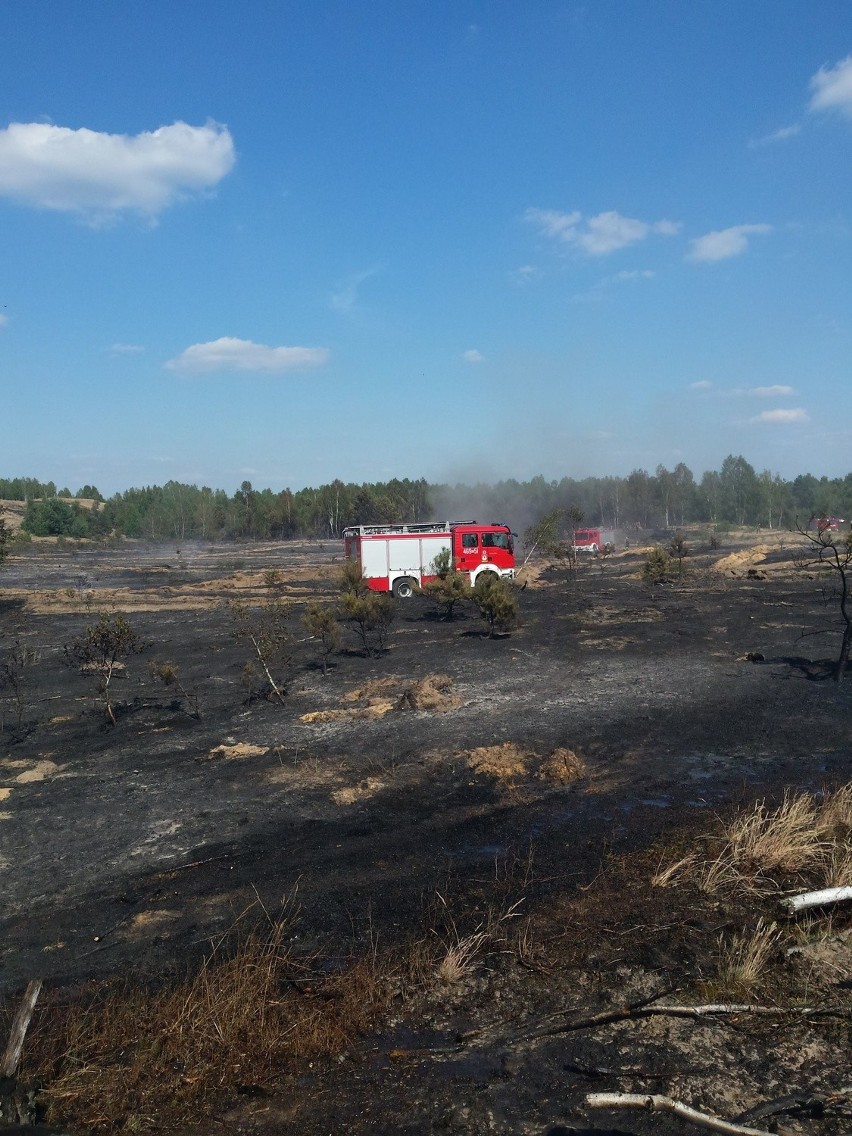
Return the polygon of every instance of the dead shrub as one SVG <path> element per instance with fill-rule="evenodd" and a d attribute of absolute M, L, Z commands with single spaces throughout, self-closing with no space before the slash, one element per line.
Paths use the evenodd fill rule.
<path fill-rule="evenodd" d="M 396 705 L 397 711 L 406 709 L 444 712 L 461 706 L 461 699 L 449 693 L 454 685 L 453 679 L 443 674 L 432 674 L 416 681 L 405 688 Z"/>
<path fill-rule="evenodd" d="M 581 757 L 569 748 L 560 747 L 556 749 L 546 758 L 541 762 L 537 778 L 559 785 L 567 785 L 577 780 L 585 775 L 585 766 Z"/>

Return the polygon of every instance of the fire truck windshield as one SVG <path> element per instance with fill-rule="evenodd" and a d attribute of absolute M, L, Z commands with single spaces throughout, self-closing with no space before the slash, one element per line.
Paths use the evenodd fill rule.
<path fill-rule="evenodd" d="M 489 547 L 498 548 L 511 551 L 511 542 L 509 534 L 504 532 L 482 533 L 482 543 L 484 547 Z"/>

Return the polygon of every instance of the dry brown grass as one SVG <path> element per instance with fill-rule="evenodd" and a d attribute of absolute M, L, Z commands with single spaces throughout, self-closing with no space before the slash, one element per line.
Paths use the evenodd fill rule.
<path fill-rule="evenodd" d="M 456 985 L 471 975 L 479 958 L 487 952 L 502 949 L 506 945 L 509 925 L 520 913 L 521 899 L 509 906 L 488 909 L 483 919 L 469 932 L 461 933 L 444 897 L 439 892 L 436 898 L 444 910 L 445 931 L 442 937 L 436 930 L 441 947 L 437 969 L 438 978 L 444 985 Z"/>
<path fill-rule="evenodd" d="M 719 849 L 715 855 L 703 858 L 696 853 L 690 853 L 677 862 L 659 868 L 652 881 L 655 886 L 669 886 L 683 878 L 690 878 L 704 891 L 711 894 L 726 890 L 762 892 L 776 890 L 783 884 L 789 887 L 791 875 L 817 886 L 838 886 L 852 877 L 852 784 L 816 797 L 804 792 L 786 792 L 780 805 L 771 810 L 763 801 L 742 812 L 724 826 Z"/>
<path fill-rule="evenodd" d="M 396 709 L 427 710 L 442 712 L 457 708 L 461 705 L 461 699 L 451 693 L 454 682 L 452 678 L 443 674 L 432 674 L 420 679 L 405 688 L 396 705 Z"/>
<path fill-rule="evenodd" d="M 775 923 L 767 924 L 761 918 L 753 931 L 736 935 L 726 942 L 720 939 L 720 958 L 715 982 L 712 984 L 719 993 L 740 997 L 753 995 L 767 982 L 773 958 L 777 952 L 781 935 Z"/>
<path fill-rule="evenodd" d="M 470 767 L 474 772 L 492 777 L 502 783 L 510 785 L 526 775 L 531 754 L 521 747 L 510 741 L 494 746 L 477 747 L 467 752 L 465 756 Z"/>
<path fill-rule="evenodd" d="M 183 1124 L 205 1115 L 217 1098 L 246 1086 L 262 1086 L 275 1080 L 293 1061 L 319 1059 L 341 1053 L 386 1005 L 389 996 L 387 969 L 374 951 L 331 978 L 315 978 L 308 960 L 296 959 L 288 943 L 294 922 L 290 911 L 246 931 L 246 916 L 232 935 L 214 944 L 197 972 L 187 980 L 151 990 L 126 982 L 101 982 L 90 985 L 71 1001 L 44 999 L 29 1033 L 21 1075 L 28 1082 L 44 1082 L 50 1122 L 72 1123 L 95 1131 L 146 1130 L 165 1123 Z"/>

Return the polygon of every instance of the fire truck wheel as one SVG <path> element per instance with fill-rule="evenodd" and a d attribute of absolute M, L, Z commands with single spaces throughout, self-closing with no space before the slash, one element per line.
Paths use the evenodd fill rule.
<path fill-rule="evenodd" d="M 412 597 L 414 593 L 414 588 L 412 580 L 408 578 L 401 578 L 394 581 L 393 588 L 393 595 L 399 599 L 407 599 Z"/>
<path fill-rule="evenodd" d="M 476 578 L 475 587 L 480 588 L 484 588 L 488 586 L 499 579 L 498 573 L 488 570 L 487 570 L 480 573 Z"/>

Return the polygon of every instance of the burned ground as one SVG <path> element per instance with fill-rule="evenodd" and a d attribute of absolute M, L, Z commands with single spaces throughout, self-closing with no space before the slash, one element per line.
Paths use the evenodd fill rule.
<path fill-rule="evenodd" d="M 800 638 L 832 620 L 826 579 L 791 559 L 795 547 L 778 542 L 693 558 L 684 576 L 655 587 L 640 581 L 641 553 L 622 554 L 602 566 L 543 567 L 521 595 L 521 627 L 491 640 L 473 611 L 444 622 L 419 598 L 399 604 L 386 651 L 367 657 L 350 637 L 324 676 L 317 647 L 300 628 L 301 604 L 334 596 L 337 546 L 255 546 L 237 549 L 33 547 L 4 568 L 0 604 L 4 647 L 17 640 L 29 652 L 15 701 L 7 687 L 0 750 L 0 978 L 10 1002 L 32 976 L 44 977 L 48 990 L 27 1042 L 34 1062 L 47 1021 L 91 982 L 120 975 L 148 987 L 184 976 L 249 907 L 275 915 L 285 899 L 301 909 L 287 937 L 315 983 L 344 974 L 354 959 L 381 958 L 388 974 L 420 944 L 417 978 L 395 976 L 396 991 L 337 1048 L 309 1062 L 294 1055 L 260 1078 L 231 1070 L 204 1100 L 228 1131 L 546 1132 L 550 1126 L 656 1134 L 680 1129 L 662 1114 L 590 1113 L 584 1095 L 602 1089 L 669 1094 L 728 1119 L 766 1100 L 798 1093 L 826 1099 L 844 1086 L 852 957 L 848 919 L 839 908 L 812 941 L 787 937 L 758 1000 L 777 1007 L 816 1001 L 829 1015 L 701 1021 L 650 1016 L 583 1031 L 561 1031 L 565 1019 L 675 989 L 664 1001 L 696 1004 L 712 987 L 724 940 L 777 916 L 776 895 L 707 895 L 689 881 L 664 889 L 650 886 L 659 865 L 699 848 L 723 816 L 792 787 L 816 793 L 850 781 L 852 682 L 830 682 L 831 637 Z M 227 599 L 257 604 L 273 595 L 292 602 L 293 654 L 284 706 L 251 695 Z M 146 646 L 116 677 L 117 725 L 109 725 L 96 702 L 97 677 L 70 667 L 64 649 L 106 610 L 122 610 Z M 127 1128 L 179 1122 L 165 1100 L 130 1113 Z M 839 1104 L 808 1129 L 833 1136 L 850 1128 Z M 116 1127 L 76 1103 L 53 1112 L 88 1127 Z M 174 665 L 184 691 L 153 676 L 151 661 Z M 808 884 L 805 872 L 776 879 L 778 889 Z M 802 1131 L 793 1109 L 782 1119 L 789 1132 Z M 562 1032 L 532 1038 L 545 1022 Z"/>

